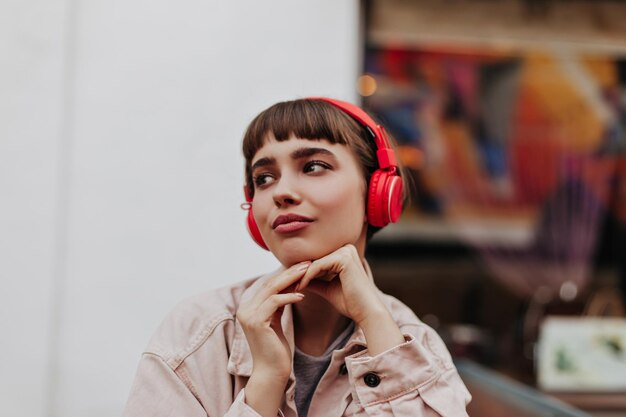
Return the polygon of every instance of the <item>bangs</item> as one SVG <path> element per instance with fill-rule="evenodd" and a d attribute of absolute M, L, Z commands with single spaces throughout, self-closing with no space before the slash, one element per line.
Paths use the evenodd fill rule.
<path fill-rule="evenodd" d="M 316 140 L 324 139 L 332 143 L 347 145 L 354 141 L 354 135 L 359 136 L 361 132 L 361 126 L 350 117 L 325 101 L 305 99 L 278 103 L 259 114 L 250 124 L 244 136 L 243 143 L 243 153 L 248 167 L 253 157 L 269 138 L 279 141 L 284 141 L 294 137 L 303 139 Z"/>
<path fill-rule="evenodd" d="M 245 160 L 245 177 L 247 190 L 250 197 L 254 196 L 254 187 L 250 169 L 252 160 L 258 151 L 271 139 L 278 141 L 285 141 L 293 137 L 311 140 L 326 140 L 331 143 L 348 146 L 356 155 L 361 164 L 364 177 L 368 183 L 372 172 L 377 169 L 376 154 L 376 146 L 373 140 L 364 139 L 370 136 L 366 129 L 348 115 L 326 101 L 313 99 L 300 99 L 292 101 L 280 102 L 270 107 L 258 115 L 249 125 L 243 139 L 242 149 Z"/>

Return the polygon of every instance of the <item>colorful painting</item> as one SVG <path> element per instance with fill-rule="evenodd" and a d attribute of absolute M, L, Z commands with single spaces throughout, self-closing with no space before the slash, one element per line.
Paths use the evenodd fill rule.
<path fill-rule="evenodd" d="M 626 60 L 618 57 L 556 49 L 536 50 L 453 47 L 406 49 L 390 47 L 369 48 L 366 53 L 367 88 L 363 91 L 365 107 L 381 121 L 398 143 L 400 156 L 409 174 L 413 191 L 409 207 L 400 225 L 389 230 L 389 236 L 425 233 L 436 225 L 440 232 L 439 237 L 461 239 L 480 250 L 491 269 L 519 294 L 531 297 L 541 285 L 558 294 L 566 284 L 577 289 L 585 285 L 600 223 L 610 197 L 618 159 L 624 155 L 626 115 Z"/>

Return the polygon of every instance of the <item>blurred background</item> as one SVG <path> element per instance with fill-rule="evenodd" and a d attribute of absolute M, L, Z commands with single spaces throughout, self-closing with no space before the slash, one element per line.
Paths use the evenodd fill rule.
<path fill-rule="evenodd" d="M 395 136 L 414 191 L 402 221 L 380 232 L 367 250 L 379 288 L 401 299 L 444 337 L 474 397 L 470 415 L 626 415 L 626 325 L 623 318 L 626 287 L 626 3 L 613 0 L 419 0 L 220 2 L 179 1 L 5 0 L 0 5 L 0 208 L 0 415 L 39 417 L 112 416 L 121 414 L 142 350 L 164 315 L 186 296 L 249 278 L 277 267 L 276 259 L 256 247 L 244 227 L 241 139 L 245 127 L 258 112 L 274 102 L 312 95 L 326 95 L 362 104 Z"/>

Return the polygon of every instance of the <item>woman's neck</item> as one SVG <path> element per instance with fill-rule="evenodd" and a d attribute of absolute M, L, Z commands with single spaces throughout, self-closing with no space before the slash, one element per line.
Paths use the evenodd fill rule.
<path fill-rule="evenodd" d="M 294 315 L 294 331 L 295 343 L 299 350 L 309 355 L 316 356 L 321 356 L 327 349 L 330 344 L 337 338 L 350 322 L 349 318 L 342 315 L 324 299 L 320 296 L 314 293 L 305 290 L 306 296 L 304 300 L 294 305 L 293 313 Z"/>

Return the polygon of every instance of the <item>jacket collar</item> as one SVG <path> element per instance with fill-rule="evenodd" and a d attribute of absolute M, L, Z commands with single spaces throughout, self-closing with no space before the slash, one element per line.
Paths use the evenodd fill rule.
<path fill-rule="evenodd" d="M 231 351 L 227 366 L 227 371 L 232 375 L 237 376 L 248 377 L 251 375 L 253 362 L 250 348 L 242 328 L 238 320 L 235 320 L 235 332 L 232 344 Z M 295 351 L 293 320 L 293 313 L 291 305 L 287 305 L 284 310 L 281 320 L 281 326 L 284 334 L 288 342 L 291 352 Z M 355 329 L 350 338 L 343 349 L 350 354 L 353 349 L 361 350 L 367 348 L 366 340 L 361 327 L 355 326 Z M 277 270 L 259 278 L 247 289 L 243 292 L 240 303 L 243 303 L 249 300 L 256 294 L 260 287 L 265 282 L 285 269 L 282 267 Z M 383 302 L 393 314 L 393 310 L 389 299 L 381 292 Z M 364 266 L 369 278 L 373 280 L 372 274 L 368 264 L 364 260 Z"/>

